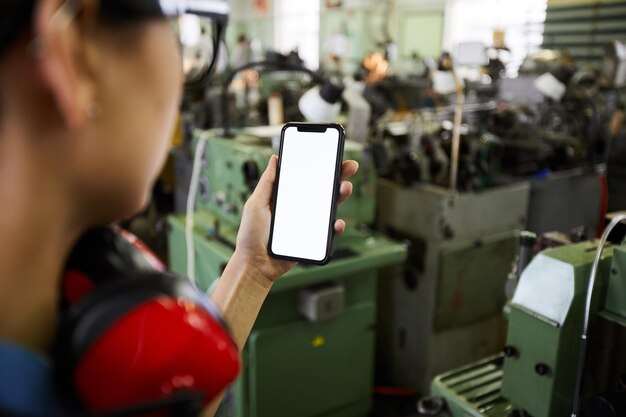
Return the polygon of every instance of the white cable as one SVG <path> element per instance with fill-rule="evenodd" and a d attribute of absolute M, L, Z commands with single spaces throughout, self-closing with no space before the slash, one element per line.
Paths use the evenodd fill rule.
<path fill-rule="evenodd" d="M 205 135 L 200 135 L 196 145 L 193 165 L 186 207 L 186 223 L 185 234 L 187 261 L 187 276 L 194 286 L 196 286 L 195 271 L 195 249 L 193 233 L 194 225 L 195 204 L 199 182 L 203 155 L 207 140 Z"/>
<path fill-rule="evenodd" d="M 206 292 L 206 294 L 210 296 L 213 292 L 217 286 L 221 278 L 221 276 L 215 279 L 209 287 L 209 288 Z"/>
<path fill-rule="evenodd" d="M 604 231 L 600 240 L 595 256 L 591 271 L 587 289 L 585 309 L 585 314 L 583 320 L 583 331 L 581 335 L 581 344 L 579 352 L 579 359 L 577 371 L 577 376 L 575 388 L 573 408 L 571 416 L 576 417 L 580 409 L 580 400 L 582 380 L 586 355 L 586 351 L 589 327 L 589 322 L 591 311 L 591 305 L 597 272 L 604 248 L 611 232 L 619 223 L 626 219 L 626 215 L 617 215 L 610 223 Z"/>

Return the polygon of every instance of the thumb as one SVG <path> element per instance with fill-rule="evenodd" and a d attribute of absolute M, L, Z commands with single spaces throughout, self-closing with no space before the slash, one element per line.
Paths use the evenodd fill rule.
<path fill-rule="evenodd" d="M 259 180 L 254 192 L 250 198 L 253 199 L 257 202 L 261 204 L 267 204 L 270 202 L 272 195 L 276 176 L 277 168 L 277 161 L 278 159 L 276 155 L 272 155 L 264 172 Z"/>

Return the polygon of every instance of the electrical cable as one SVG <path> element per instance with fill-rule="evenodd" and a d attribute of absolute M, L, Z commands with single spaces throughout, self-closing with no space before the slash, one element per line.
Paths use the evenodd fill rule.
<path fill-rule="evenodd" d="M 577 371 L 577 375 L 573 401 L 573 407 L 571 417 L 577 417 L 580 409 L 580 399 L 582 388 L 582 381 L 586 356 L 587 343 L 589 328 L 589 322 L 591 310 L 591 305 L 595 281 L 602 254 L 610 234 L 615 227 L 624 220 L 626 220 L 626 215 L 617 215 L 611 222 L 604 231 L 600 240 L 595 256 L 591 271 L 587 290 L 585 308 L 585 314 L 583 320 L 583 331 L 581 335 L 581 345 L 579 351 L 579 357 Z"/>
<path fill-rule="evenodd" d="M 597 236 L 595 237 L 600 238 L 604 230 L 604 220 L 608 211 L 609 195 L 607 173 L 607 169 L 605 164 L 596 169 L 599 177 L 601 193 L 600 200 L 600 215 L 598 223 Z"/>
<path fill-rule="evenodd" d="M 206 135 L 200 135 L 195 149 L 194 160 L 190 182 L 189 192 L 188 192 L 186 208 L 185 235 L 187 262 L 187 276 L 194 286 L 196 286 L 195 267 L 195 245 L 193 236 L 194 222 L 195 205 L 199 182 L 202 162 L 207 140 Z"/>
<path fill-rule="evenodd" d="M 277 71 L 285 71 L 302 72 L 309 75 L 316 84 L 322 84 L 324 80 L 318 74 L 302 65 L 278 61 L 267 60 L 261 61 L 252 62 L 234 69 L 227 76 L 222 85 L 221 105 L 222 117 L 223 136 L 227 138 L 232 137 L 230 121 L 230 116 L 228 102 L 228 90 L 230 85 L 234 79 L 235 75 L 248 69 L 256 68 Z"/>
<path fill-rule="evenodd" d="M 186 206 L 185 233 L 185 239 L 187 263 L 187 277 L 196 288 L 195 265 L 195 244 L 193 236 L 195 205 L 200 176 L 201 166 L 207 139 L 204 135 L 200 135 L 195 149 L 194 160 Z M 225 29 L 225 25 L 215 21 L 215 35 L 213 38 L 213 56 L 211 62 L 200 75 L 193 80 L 187 81 L 185 85 L 186 89 L 202 88 L 208 85 L 210 75 L 217 64 L 220 45 Z"/>
<path fill-rule="evenodd" d="M 213 36 L 212 50 L 213 56 L 209 65 L 197 76 L 194 79 L 185 81 L 185 89 L 190 90 L 204 88 L 209 85 L 210 77 L 214 69 L 217 64 L 220 50 L 220 45 L 224 35 L 225 28 L 222 24 L 215 22 L 215 36 Z"/>

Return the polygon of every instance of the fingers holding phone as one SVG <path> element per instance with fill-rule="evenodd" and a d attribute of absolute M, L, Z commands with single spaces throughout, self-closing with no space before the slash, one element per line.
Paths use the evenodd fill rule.
<path fill-rule="evenodd" d="M 345 228 L 345 222 L 336 220 L 336 213 L 338 204 L 348 198 L 352 191 L 352 184 L 342 180 L 348 178 L 356 172 L 358 165 L 353 161 L 342 163 L 345 135 L 342 127 L 335 124 L 311 124 L 289 123 L 282 130 L 278 169 L 274 185 L 273 208 L 268 247 L 268 251 L 273 258 L 284 260 L 322 265 L 329 262 L 332 249 L 333 236 L 337 232 L 341 233 Z"/>
<path fill-rule="evenodd" d="M 266 169 L 262 175 L 256 188 L 246 204 L 240 228 L 238 234 L 236 257 L 239 261 L 254 265 L 268 280 L 273 281 L 293 267 L 297 263 L 271 257 L 268 252 L 268 238 L 270 234 L 270 230 L 272 215 L 272 200 L 275 188 L 275 183 L 278 171 L 278 156 L 272 156 L 268 162 Z M 352 193 L 352 185 L 348 180 L 359 170 L 358 162 L 349 160 L 342 163 L 341 167 L 339 192 L 337 200 L 338 205 L 346 201 Z M 343 233 L 345 229 L 345 222 L 341 219 L 336 219 L 333 225 L 335 235 Z"/>

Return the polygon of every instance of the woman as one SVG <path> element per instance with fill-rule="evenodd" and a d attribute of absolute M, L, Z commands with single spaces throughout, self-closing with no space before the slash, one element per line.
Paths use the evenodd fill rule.
<path fill-rule="evenodd" d="M 178 41 L 169 22 L 162 16 L 120 16 L 107 13 L 106 0 L 85 0 L 71 3 L 60 0 L 2 0 L 0 7 L 0 202 L 2 206 L 0 217 L 0 342 L 46 355 L 53 339 L 58 296 L 57 291 L 66 257 L 79 236 L 89 228 L 132 216 L 146 205 L 152 185 L 166 157 L 181 95 L 183 81 Z M 275 281 L 294 264 L 270 259 L 266 249 L 270 220 L 270 199 L 278 161 L 273 157 L 245 208 L 235 251 L 212 297 L 229 323 L 237 345 L 242 348 L 263 302 Z M 346 161 L 343 166 L 341 202 L 349 197 L 353 188 L 347 180 L 359 169 L 355 161 Z M 344 230 L 345 222 L 338 220 L 334 228 L 339 234 Z"/>

